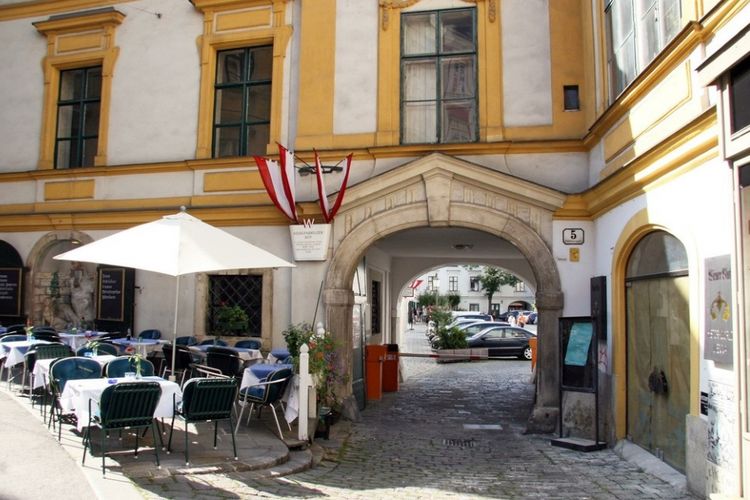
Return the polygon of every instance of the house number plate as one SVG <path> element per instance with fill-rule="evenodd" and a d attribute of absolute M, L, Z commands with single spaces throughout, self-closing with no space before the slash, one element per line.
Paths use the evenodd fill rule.
<path fill-rule="evenodd" d="M 563 243 L 566 245 L 582 245 L 584 242 L 584 230 L 580 228 L 564 228 L 563 231 Z"/>

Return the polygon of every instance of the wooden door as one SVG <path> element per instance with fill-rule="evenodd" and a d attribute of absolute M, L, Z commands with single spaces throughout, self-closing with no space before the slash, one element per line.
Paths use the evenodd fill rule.
<path fill-rule="evenodd" d="M 627 298 L 627 328 L 628 435 L 633 442 L 650 451 L 673 467 L 681 471 L 685 470 L 685 418 L 689 410 L 689 323 L 688 276 L 636 280 L 628 283 Z"/>

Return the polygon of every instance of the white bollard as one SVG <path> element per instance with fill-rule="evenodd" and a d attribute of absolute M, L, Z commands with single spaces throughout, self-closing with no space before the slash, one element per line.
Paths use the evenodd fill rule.
<path fill-rule="evenodd" d="M 308 441 L 308 426 L 309 410 L 308 406 L 309 394 L 309 389 L 311 386 L 311 377 L 309 373 L 309 348 L 306 343 L 300 347 L 299 368 L 299 399 L 298 422 L 298 439 L 301 441 Z"/>

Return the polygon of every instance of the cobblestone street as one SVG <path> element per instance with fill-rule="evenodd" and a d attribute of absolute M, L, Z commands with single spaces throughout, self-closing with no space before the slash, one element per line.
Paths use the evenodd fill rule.
<path fill-rule="evenodd" d="M 529 362 L 512 359 L 467 363 L 438 364 L 432 359 L 411 358 L 403 360 L 407 378 L 398 393 L 386 393 L 381 401 L 371 402 L 363 412 L 361 421 L 352 424 L 347 438 L 335 457 L 330 453 L 313 469 L 285 477 L 258 480 L 245 473 L 225 475 L 197 474 L 164 481 L 162 496 L 170 498 L 302 498 L 306 497 L 359 498 L 484 498 L 621 499 L 692 498 L 618 457 L 612 450 L 584 453 L 550 446 L 550 436 L 523 434 L 533 397 Z M 408 344 L 401 347 L 401 351 L 412 350 L 427 342 L 419 327 L 411 332 Z M 152 486 L 149 496 L 158 498 Z"/>

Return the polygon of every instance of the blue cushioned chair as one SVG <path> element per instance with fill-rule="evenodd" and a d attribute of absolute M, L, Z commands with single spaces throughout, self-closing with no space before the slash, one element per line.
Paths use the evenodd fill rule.
<path fill-rule="evenodd" d="M 281 368 L 270 373 L 265 380 L 256 384 L 242 388 L 239 392 L 239 400 L 241 408 L 237 423 L 238 428 L 246 405 L 250 403 L 250 408 L 248 416 L 248 423 L 255 405 L 259 405 L 259 413 L 263 406 L 268 406 L 272 409 L 280 439 L 284 440 L 274 405 L 280 402 L 288 384 L 292 378 L 293 374 L 292 370 L 288 368 Z"/>
<path fill-rule="evenodd" d="M 161 338 L 161 331 L 157 329 L 148 329 L 140 332 L 141 333 L 137 336 L 141 339 L 146 339 L 157 340 Z"/>
<path fill-rule="evenodd" d="M 209 345 L 224 346 L 228 346 L 227 342 L 221 339 L 206 339 L 202 341 L 201 341 L 199 345 Z"/>
<path fill-rule="evenodd" d="M 240 340 L 235 343 L 234 347 L 254 349 L 261 349 L 262 345 L 261 341 L 256 339 L 249 339 L 247 340 Z"/>

